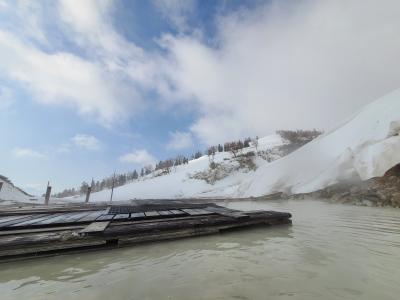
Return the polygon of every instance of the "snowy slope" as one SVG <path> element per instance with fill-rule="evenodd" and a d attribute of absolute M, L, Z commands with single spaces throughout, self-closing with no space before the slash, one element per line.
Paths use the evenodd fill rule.
<path fill-rule="evenodd" d="M 0 183 L 3 183 L 2 187 L 0 191 L 0 200 L 4 200 L 1 202 L 10 201 L 16 201 L 25 202 L 29 201 L 29 196 L 21 191 L 21 190 L 8 182 L 0 178 Z"/>
<path fill-rule="evenodd" d="M 400 89 L 365 107 L 339 126 L 328 132 L 289 155 L 270 163 L 258 157 L 254 160 L 258 168 L 255 172 L 235 171 L 225 178 L 212 185 L 200 180 L 188 178 L 195 173 L 209 169 L 209 161 L 207 155 L 189 162 L 189 164 L 180 166 L 167 175 L 152 178 L 152 174 L 145 178 L 115 189 L 113 199 L 118 200 L 159 198 L 222 197 L 241 197 L 260 196 L 277 192 L 294 193 L 302 193 L 311 192 L 345 180 L 364 180 L 374 177 L 381 176 L 389 169 L 400 162 Z M 267 150 L 285 143 L 279 135 L 272 135 L 259 139 L 258 150 Z M 92 194 L 91 201 L 107 201 L 110 196 L 110 190 L 106 190 Z M 231 153 L 216 153 L 215 162 L 224 163 L 231 157 Z M 84 197 L 78 197 L 74 199 L 81 202 Z M 245 151 L 255 151 L 252 146 Z"/>
<path fill-rule="evenodd" d="M 194 179 L 188 178 L 197 172 L 208 170 L 209 166 L 209 160 L 207 156 L 203 156 L 198 159 L 189 161 L 189 164 L 179 166 L 167 175 L 156 177 L 149 175 L 143 179 L 134 182 L 114 189 L 113 200 L 125 200 L 137 198 L 146 199 L 156 198 L 160 199 L 175 198 L 200 197 L 237 197 L 240 192 L 240 186 L 243 181 L 255 172 L 237 171 L 212 185 L 207 183 L 203 180 Z M 259 139 L 257 150 L 267 150 L 285 143 L 279 135 L 275 134 Z M 104 190 L 91 195 L 91 201 L 105 201 L 110 199 L 110 190 Z M 214 161 L 217 163 L 226 163 L 226 160 L 232 158 L 232 154 L 225 152 L 220 153 L 216 153 Z M 255 150 L 256 149 L 252 146 L 244 149 L 244 153 Z M 258 157 L 256 163 L 261 165 L 266 162 Z M 85 198 L 81 196 L 80 197 L 70 198 L 72 200 L 81 201 Z"/>
<path fill-rule="evenodd" d="M 261 167 L 256 171 L 253 177 L 246 180 L 248 187 L 244 195 L 251 195 L 256 196 L 276 192 L 301 193 L 314 191 L 344 180 L 360 179 L 365 180 L 373 177 L 382 176 L 387 170 L 400 162 L 400 90 L 397 90 L 365 107 L 340 126 L 313 141 L 284 158 Z"/>
<path fill-rule="evenodd" d="M 137 198 L 166 198 L 189 197 L 240 197 L 259 196 L 277 192 L 296 193 L 302 193 L 314 191 L 345 180 L 363 180 L 382 175 L 390 168 L 400 162 L 400 95 L 400 89 L 365 107 L 339 126 L 289 155 L 271 163 L 258 158 L 256 162 L 258 169 L 254 172 L 236 172 L 212 185 L 200 180 L 189 179 L 188 175 L 196 171 L 208 169 L 208 161 L 207 157 L 192 161 L 188 165 L 180 166 L 171 174 L 164 176 L 132 183 L 115 190 L 115 198 L 119 200 Z M 259 139 L 259 150 L 264 150 L 281 145 L 283 142 L 279 136 L 274 135 Z M 109 198 L 109 190 L 93 194 L 93 200 L 103 200 Z M 230 157 L 230 153 L 222 153 L 216 155 L 216 162 L 221 162 L 225 158 Z"/>
<path fill-rule="evenodd" d="M 256 171 L 236 170 L 232 172 L 226 177 L 212 184 L 208 184 L 203 180 L 193 179 L 194 174 L 209 169 L 209 160 L 207 156 L 191 161 L 187 164 L 176 167 L 170 174 L 156 177 L 152 174 L 114 190 L 113 200 L 146 199 L 156 198 L 160 199 L 202 197 L 241 197 L 260 196 L 277 192 L 294 193 L 304 193 L 318 190 L 341 181 L 356 180 L 364 180 L 374 177 L 381 176 L 389 169 L 400 162 L 400 89 L 365 107 L 339 126 L 328 132 L 289 155 L 269 163 L 261 158 L 256 156 L 255 163 L 258 167 Z M 285 143 L 278 134 L 260 138 L 258 147 L 258 151 L 272 149 Z M 223 152 L 215 154 L 215 162 L 227 165 L 235 164 L 230 153 Z M 91 194 L 90 202 L 105 201 L 110 200 L 110 189 Z M 84 201 L 84 196 L 67 198 L 64 201 Z M 246 148 L 245 152 L 256 150 L 252 147 Z M 26 199 L 22 193 L 21 197 Z"/>

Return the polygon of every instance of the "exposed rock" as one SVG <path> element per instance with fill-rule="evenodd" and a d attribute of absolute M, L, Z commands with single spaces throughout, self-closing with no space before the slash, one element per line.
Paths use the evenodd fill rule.
<path fill-rule="evenodd" d="M 306 194 L 301 194 L 293 195 L 290 197 L 294 199 L 311 198 L 327 199 L 331 202 L 342 203 L 349 203 L 360 206 L 378 206 L 380 207 L 385 206 L 400 207 L 400 164 L 389 170 L 383 177 L 375 178 L 369 180 L 349 183 L 342 183 L 331 186 L 319 191 Z"/>

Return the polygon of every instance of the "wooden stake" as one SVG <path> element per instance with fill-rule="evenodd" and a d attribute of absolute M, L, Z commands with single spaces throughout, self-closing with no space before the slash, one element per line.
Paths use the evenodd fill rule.
<path fill-rule="evenodd" d="M 51 192 L 51 186 L 49 185 L 49 181 L 48 184 L 46 191 L 45 198 L 45 205 L 49 205 L 50 198 Z"/>
<path fill-rule="evenodd" d="M 113 194 L 114 187 L 115 183 L 115 172 L 114 172 L 112 184 L 111 196 L 110 197 L 110 202 L 112 202 Z"/>
<path fill-rule="evenodd" d="M 87 190 L 85 202 L 86 203 L 90 202 L 89 201 L 90 196 L 91 192 L 91 187 L 89 186 Z"/>

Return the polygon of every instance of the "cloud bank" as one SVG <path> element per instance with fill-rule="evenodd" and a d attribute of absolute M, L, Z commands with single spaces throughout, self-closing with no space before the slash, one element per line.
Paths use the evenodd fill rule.
<path fill-rule="evenodd" d="M 119 161 L 125 163 L 130 163 L 135 164 L 140 166 L 147 165 L 154 165 L 156 162 L 156 158 L 144 149 L 139 149 L 141 150 L 136 150 L 130 153 L 123 155 L 119 158 Z"/>
<path fill-rule="evenodd" d="M 254 11 L 242 10 L 227 16 L 221 16 L 215 43 L 211 46 L 195 36 L 164 36 L 164 46 L 169 52 L 167 74 L 176 95 L 184 103 L 197 105 L 200 109 L 200 116 L 190 129 L 207 144 L 214 143 L 242 136 L 268 133 L 280 128 L 327 128 L 376 98 L 400 86 L 400 62 L 398 58 L 400 51 L 400 17 L 400 2 L 391 0 L 379 1 L 370 0 L 334 1 L 311 1 L 274 1 Z"/>
<path fill-rule="evenodd" d="M 71 140 L 74 144 L 77 147 L 89 150 L 99 150 L 101 146 L 100 142 L 96 137 L 89 135 L 82 134 L 78 134 L 74 136 Z"/>
<path fill-rule="evenodd" d="M 14 20 L 18 25 L 23 18 L 30 26 L 0 27 L 0 77 L 16 81 L 29 90 L 36 101 L 48 105 L 61 105 L 73 108 L 81 115 L 95 119 L 104 126 L 111 126 L 115 123 L 132 117 L 149 106 L 148 93 L 157 92 L 159 104 L 191 108 L 196 116 L 190 128 L 181 128 L 206 144 L 212 144 L 249 135 L 263 135 L 278 129 L 297 128 L 328 128 L 372 100 L 398 87 L 400 75 L 400 38 L 400 2 L 395 0 L 368 0 L 326 1 L 309 0 L 291 1 L 269 1 L 252 9 L 242 9 L 214 16 L 218 28 L 211 38 L 197 28 L 187 28 L 187 17 L 199 3 L 176 1 L 154 1 L 155 6 L 179 28 L 179 34 L 166 33 L 156 38 L 164 51 L 147 52 L 116 31 L 111 22 L 115 18 L 114 1 L 88 0 L 84 1 L 60 0 L 53 5 L 54 21 L 67 40 L 81 51 L 76 52 L 51 47 L 43 24 L 44 8 L 37 4 L 19 4 L 18 10 L 12 1 L 0 6 L 0 10 L 17 11 Z"/>

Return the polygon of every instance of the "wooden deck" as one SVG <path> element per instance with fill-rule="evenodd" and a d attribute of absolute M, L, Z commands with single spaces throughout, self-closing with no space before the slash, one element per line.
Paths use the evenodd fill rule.
<path fill-rule="evenodd" d="M 78 205 L 65 207 L 59 206 L 30 208 L 32 209 L 9 209 L 5 211 L 0 211 L 0 261 L 4 261 L 62 253 L 68 251 L 79 251 L 102 248 L 116 247 L 143 242 L 171 239 L 217 233 L 229 229 L 259 225 L 291 224 L 291 214 L 271 211 L 263 211 L 243 212 L 230 209 L 211 203 L 189 203 L 182 201 L 138 201 L 129 205 L 96 205 L 92 206 Z"/>

